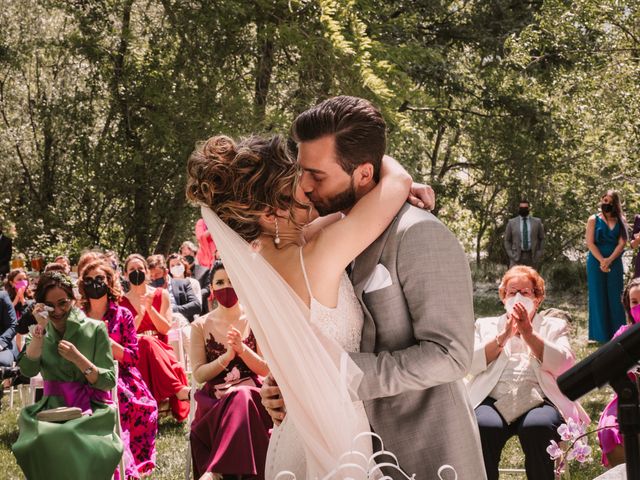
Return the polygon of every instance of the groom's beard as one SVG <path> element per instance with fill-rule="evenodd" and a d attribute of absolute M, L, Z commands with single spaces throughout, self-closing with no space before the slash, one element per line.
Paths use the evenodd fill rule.
<path fill-rule="evenodd" d="M 351 178 L 349 187 L 343 191 L 337 194 L 333 197 L 324 202 L 313 201 L 314 206 L 320 215 L 323 216 L 342 211 L 351 209 L 357 201 L 353 178 Z"/>

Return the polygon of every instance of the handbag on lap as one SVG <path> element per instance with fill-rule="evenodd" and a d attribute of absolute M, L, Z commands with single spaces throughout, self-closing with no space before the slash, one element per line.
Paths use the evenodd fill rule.
<path fill-rule="evenodd" d="M 82 417 L 82 410 L 77 407 L 59 407 L 57 408 L 49 409 L 41 411 L 36 414 L 36 419 L 40 421 L 55 422 L 63 422 L 74 419 Z"/>

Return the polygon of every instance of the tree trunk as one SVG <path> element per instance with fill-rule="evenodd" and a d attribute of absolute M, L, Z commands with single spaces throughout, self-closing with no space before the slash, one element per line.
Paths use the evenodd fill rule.
<path fill-rule="evenodd" d="M 259 56 L 257 60 L 254 105 L 254 112 L 256 121 L 261 124 L 263 123 L 266 115 L 267 98 L 269 91 L 273 68 L 275 46 L 273 39 L 275 31 L 273 25 L 262 23 L 258 25 L 257 37 Z"/>

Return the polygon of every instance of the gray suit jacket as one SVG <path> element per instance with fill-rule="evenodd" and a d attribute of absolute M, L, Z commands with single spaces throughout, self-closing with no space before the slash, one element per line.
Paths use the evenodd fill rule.
<path fill-rule="evenodd" d="M 476 418 L 462 379 L 470 369 L 474 343 L 474 320 L 471 278 L 467 259 L 457 239 L 438 219 L 429 213 L 406 204 L 386 231 L 357 258 L 352 273 L 355 292 L 363 306 L 365 317 L 360 353 L 350 354 L 365 375 L 357 393 L 364 403 L 373 431 L 380 435 L 387 449 L 397 455 L 402 469 L 422 480 L 437 479 L 438 468 L 444 464 L 453 465 L 460 479 L 486 479 Z M 379 263 L 389 272 L 391 284 L 376 291 L 363 292 L 367 281 Z"/>
<path fill-rule="evenodd" d="M 521 254 L 521 240 L 522 238 L 520 226 L 520 217 L 518 216 L 509 220 L 505 231 L 504 240 L 504 244 L 507 254 L 512 262 L 516 263 L 520 260 Z M 541 261 L 544 245 L 544 227 L 539 217 L 529 217 L 531 230 L 530 234 L 531 240 L 531 252 L 533 262 L 537 264 Z"/>

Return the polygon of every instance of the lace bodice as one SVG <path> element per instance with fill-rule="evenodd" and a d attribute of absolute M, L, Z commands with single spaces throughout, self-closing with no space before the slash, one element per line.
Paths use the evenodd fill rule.
<path fill-rule="evenodd" d="M 329 337 L 335 339 L 346 352 L 359 352 L 364 318 L 362 309 L 349 278 L 345 272 L 340 281 L 337 304 L 335 308 L 326 307 L 317 301 L 312 295 L 303 259 L 302 250 L 300 248 L 300 259 L 309 295 L 311 299 L 310 308 L 310 321 Z"/>

